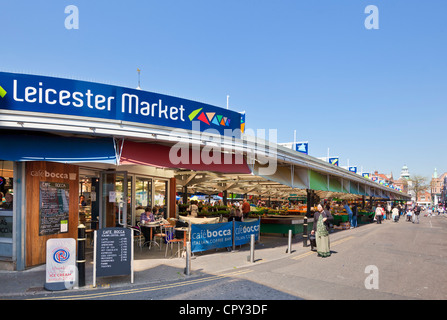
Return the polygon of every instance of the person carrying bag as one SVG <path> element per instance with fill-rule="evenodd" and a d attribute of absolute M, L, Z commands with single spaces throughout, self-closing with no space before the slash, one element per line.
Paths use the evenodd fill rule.
<path fill-rule="evenodd" d="M 384 212 L 384 210 L 379 203 L 378 205 L 375 212 L 375 217 L 377 221 L 377 224 L 381 224 Z"/>

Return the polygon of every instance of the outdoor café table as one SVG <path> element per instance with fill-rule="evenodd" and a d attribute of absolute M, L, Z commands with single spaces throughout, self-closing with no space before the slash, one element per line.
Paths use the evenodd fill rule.
<path fill-rule="evenodd" d="M 159 244 L 155 241 L 153 239 L 153 233 L 152 229 L 160 225 L 159 222 L 149 222 L 147 223 L 142 223 L 141 222 L 140 227 L 145 228 L 150 228 L 150 234 L 149 241 L 144 242 L 143 245 L 144 246 L 147 242 L 149 245 L 149 249 L 151 248 L 151 244 L 154 243 L 159 246 Z"/>
<path fill-rule="evenodd" d="M 207 218 L 199 218 L 188 216 L 179 216 L 179 220 L 182 221 L 187 222 L 189 225 L 194 224 L 213 224 L 218 223 L 220 218 L 219 217 Z"/>

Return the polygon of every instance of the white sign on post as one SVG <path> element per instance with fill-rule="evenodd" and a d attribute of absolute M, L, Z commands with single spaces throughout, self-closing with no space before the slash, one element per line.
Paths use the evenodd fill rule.
<path fill-rule="evenodd" d="M 77 279 L 76 264 L 76 240 L 72 238 L 57 238 L 47 240 L 46 261 L 46 276 L 45 289 L 52 291 L 56 291 L 74 288 Z"/>

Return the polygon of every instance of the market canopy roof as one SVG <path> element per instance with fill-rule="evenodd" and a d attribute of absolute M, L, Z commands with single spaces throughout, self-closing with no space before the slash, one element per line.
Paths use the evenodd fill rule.
<path fill-rule="evenodd" d="M 68 163 L 93 162 L 116 164 L 116 154 L 113 138 L 69 137 L 33 132 L 17 132 L 0 130 L 2 139 L 1 146 L 0 159 L 10 161 L 48 161 Z"/>
<path fill-rule="evenodd" d="M 194 159 L 194 151 L 189 147 L 177 150 L 179 153 L 184 152 L 185 157 L 176 153 L 171 153 L 172 147 L 167 145 L 132 141 L 128 140 L 124 140 L 118 148 L 122 149 L 119 163 L 122 165 L 146 165 L 164 168 L 173 168 L 186 169 L 198 171 L 207 171 L 225 173 L 231 173 L 250 174 L 251 172 L 244 158 L 236 159 L 235 155 L 226 155 L 222 153 L 218 153 L 210 152 L 209 156 L 215 161 L 208 163 L 202 155 Z M 227 161 L 226 157 L 231 159 Z"/>

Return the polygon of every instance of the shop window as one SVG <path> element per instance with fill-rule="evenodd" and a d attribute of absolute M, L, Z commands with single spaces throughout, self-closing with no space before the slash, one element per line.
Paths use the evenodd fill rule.
<path fill-rule="evenodd" d="M 13 198 L 14 194 L 13 187 L 13 162 L 0 160 L 0 239 L 12 238 L 13 230 Z"/>
<path fill-rule="evenodd" d="M 154 180 L 154 205 L 158 207 L 159 209 L 159 213 L 162 213 L 165 218 L 167 218 L 167 202 L 168 186 L 168 182 L 163 180 Z"/>
<path fill-rule="evenodd" d="M 140 221 L 140 216 L 144 211 L 146 207 L 152 207 L 152 179 L 148 178 L 140 177 L 136 177 L 136 181 L 135 186 L 136 184 L 135 197 L 135 217 L 136 221 Z"/>

